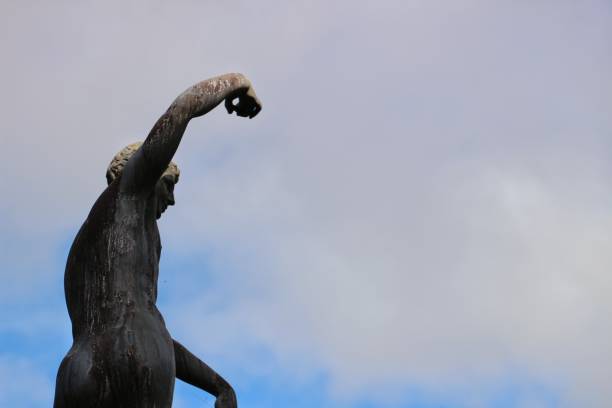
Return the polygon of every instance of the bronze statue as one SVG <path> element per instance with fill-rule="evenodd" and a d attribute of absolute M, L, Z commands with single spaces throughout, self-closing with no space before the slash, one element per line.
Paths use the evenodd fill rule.
<path fill-rule="evenodd" d="M 156 305 L 158 270 L 161 247 L 157 221 L 167 207 L 174 204 L 173 190 L 179 175 L 178 168 L 171 160 L 177 149 L 189 121 L 205 114 L 224 101 L 228 113 L 236 112 L 238 116 L 254 118 L 262 107 L 248 79 L 240 74 L 227 74 L 200 82 L 179 95 L 157 122 L 143 143 L 128 146 L 113 158 L 107 172 L 108 186 L 98 198 L 72 244 L 65 272 L 65 297 L 72 324 L 73 345 L 61 363 L 57 374 L 54 408 L 80 407 L 113 408 L 166 408 L 172 405 L 175 377 L 216 396 L 216 408 L 237 407 L 235 394 L 231 386 L 218 374 L 172 338 Z"/>

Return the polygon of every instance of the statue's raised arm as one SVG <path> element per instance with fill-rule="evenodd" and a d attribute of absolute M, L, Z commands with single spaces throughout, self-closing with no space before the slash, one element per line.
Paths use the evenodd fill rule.
<path fill-rule="evenodd" d="M 236 112 L 237 116 L 252 118 L 258 114 L 261 109 L 261 103 L 257 97 L 250 82 L 244 75 L 236 73 L 230 73 L 202 81 L 190 87 L 178 96 L 163 115 L 156 122 L 143 144 L 132 157 L 125 167 L 121 180 L 121 191 L 150 191 L 168 166 L 178 147 L 187 125 L 191 119 L 204 115 L 224 101 L 228 113 Z"/>

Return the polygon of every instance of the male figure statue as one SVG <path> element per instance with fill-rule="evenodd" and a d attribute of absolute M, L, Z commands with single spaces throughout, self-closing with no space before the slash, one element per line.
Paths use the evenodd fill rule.
<path fill-rule="evenodd" d="M 158 120 L 142 145 L 129 145 L 113 159 L 107 172 L 108 186 L 97 200 L 77 235 L 70 250 L 65 273 L 65 293 L 68 311 L 72 322 L 73 344 L 61 364 L 57 375 L 54 408 L 73 408 L 166 408 L 171 407 L 175 377 L 215 395 L 215 408 L 233 408 L 237 406 L 235 394 L 231 386 L 220 376 L 171 337 L 156 306 L 158 269 L 161 245 L 156 221 L 168 206 L 174 204 L 173 188 L 178 179 L 178 168 L 171 161 L 189 121 L 210 111 L 223 101 L 229 113 L 236 112 L 238 116 L 252 118 L 260 111 L 261 105 L 248 79 L 240 74 L 227 74 L 195 84 L 181 94 Z"/>

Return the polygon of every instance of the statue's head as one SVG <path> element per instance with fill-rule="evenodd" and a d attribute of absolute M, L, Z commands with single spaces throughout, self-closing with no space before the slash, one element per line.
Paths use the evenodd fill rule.
<path fill-rule="evenodd" d="M 156 184 L 154 192 L 156 201 L 156 218 L 160 218 L 162 213 L 166 210 L 167 207 L 175 204 L 174 195 L 174 185 L 178 182 L 180 174 L 178 166 L 173 162 L 171 162 Z M 142 142 L 136 142 L 125 147 L 119 152 L 115 156 L 111 161 L 107 169 L 106 178 L 109 185 L 120 175 L 124 167 L 130 158 L 138 149 L 142 144 Z"/>

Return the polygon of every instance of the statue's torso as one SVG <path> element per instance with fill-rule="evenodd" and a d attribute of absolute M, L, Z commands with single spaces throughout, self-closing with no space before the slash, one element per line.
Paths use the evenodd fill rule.
<path fill-rule="evenodd" d="M 65 281 L 66 299 L 75 330 L 75 335 L 98 333 L 126 323 L 130 315 L 136 313 L 148 313 L 160 316 L 155 305 L 157 294 L 158 265 L 161 248 L 159 234 L 154 217 L 147 217 L 147 197 L 139 197 L 135 195 L 122 195 L 114 183 L 97 200 L 80 230 L 71 248 L 66 268 Z"/>
<path fill-rule="evenodd" d="M 66 299 L 73 327 L 74 345 L 65 360 L 64 375 L 85 380 L 83 391 L 86 395 L 94 393 L 105 395 L 110 407 L 117 402 L 116 396 L 135 391 L 133 403 L 143 404 L 147 401 L 172 398 L 175 371 L 173 344 L 162 317 L 155 304 L 157 296 L 158 265 L 161 247 L 155 217 L 148 214 L 148 197 L 119 194 L 117 183 L 110 185 L 96 202 L 74 241 L 68 259 L 65 276 Z M 160 395 L 146 395 L 162 391 Z"/>

